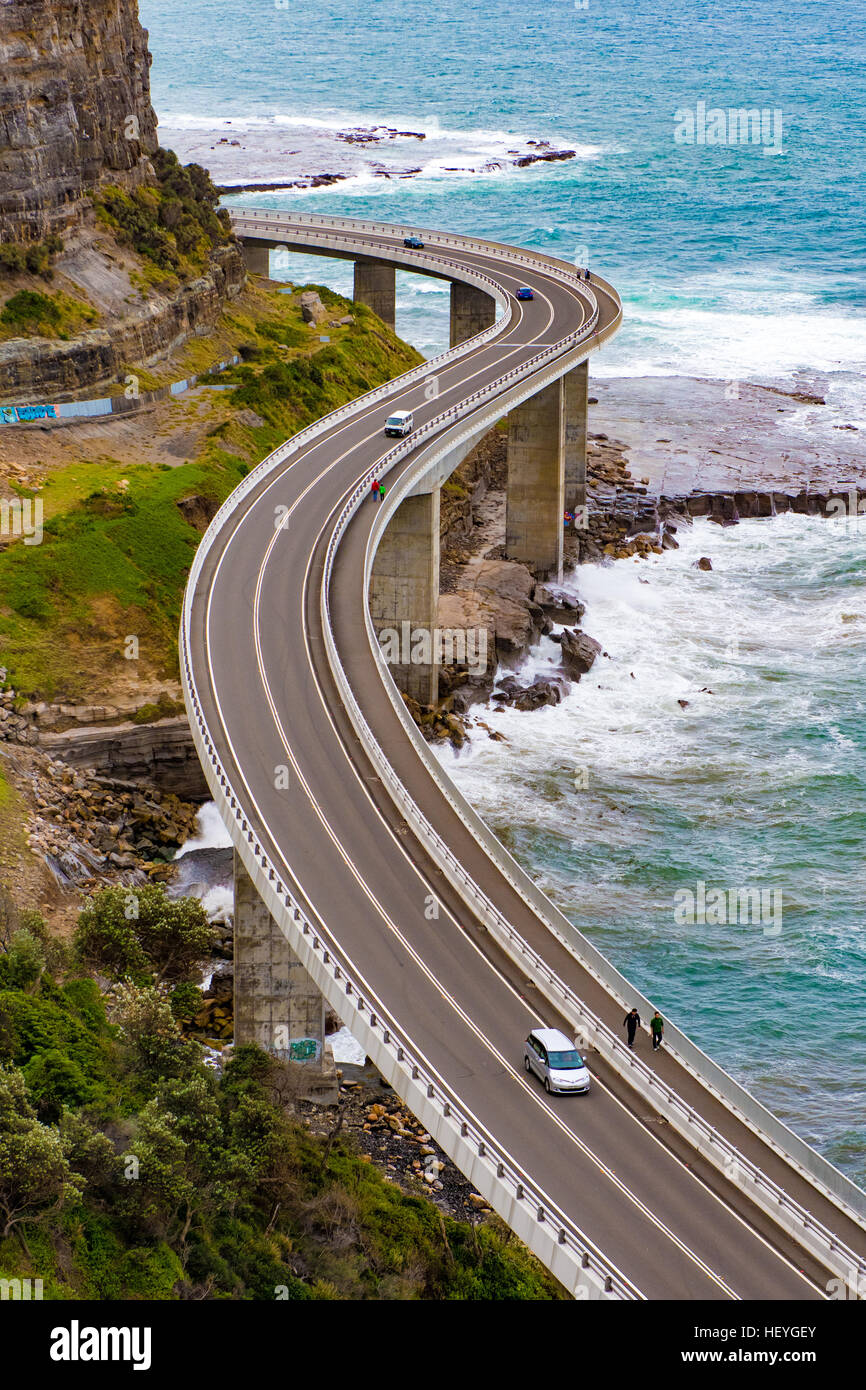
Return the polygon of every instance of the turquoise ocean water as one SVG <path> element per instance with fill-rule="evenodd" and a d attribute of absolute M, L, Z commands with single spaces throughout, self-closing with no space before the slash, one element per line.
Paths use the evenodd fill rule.
<path fill-rule="evenodd" d="M 627 324 L 594 369 L 606 375 L 668 374 L 821 386 L 833 419 L 866 428 L 866 220 L 864 216 L 866 28 L 861 1 L 728 3 L 705 11 L 683 0 L 644 5 L 614 0 L 466 3 L 234 0 L 140 0 L 154 55 L 152 94 L 166 132 L 200 132 L 225 122 L 279 149 L 287 125 L 297 150 L 299 119 L 313 138 L 350 126 L 383 124 L 427 133 L 431 150 L 446 141 L 454 157 L 429 159 L 416 141 L 413 178 L 383 180 L 366 171 L 324 190 L 242 195 L 242 201 L 474 231 L 588 261 L 618 284 Z M 581 569 L 575 583 L 589 606 L 585 625 L 611 653 L 556 711 L 495 716 L 511 744 L 479 743 L 452 768 L 462 787 L 582 929 L 707 1050 L 849 1174 L 866 1181 L 866 912 L 864 908 L 866 597 L 866 530 L 792 518 L 722 530 L 699 525 L 678 551 L 645 565 Z M 679 925 L 673 894 L 700 881 L 721 888 L 752 886 L 781 892 L 780 932 L 742 924 Z M 677 144 L 675 113 L 705 108 L 765 108 L 782 153 L 766 153 L 764 144 Z M 397 329 L 428 354 L 445 346 L 447 300 L 436 282 L 403 276 Z M 545 139 L 578 152 L 572 161 L 526 169 L 448 172 L 499 163 L 518 140 Z M 300 257 L 291 275 L 350 288 L 347 266 Z M 713 557 L 714 572 L 700 576 L 690 561 L 703 552 Z M 528 670 L 552 659 L 542 643 Z M 309 172 L 329 168 L 316 149 Z"/>

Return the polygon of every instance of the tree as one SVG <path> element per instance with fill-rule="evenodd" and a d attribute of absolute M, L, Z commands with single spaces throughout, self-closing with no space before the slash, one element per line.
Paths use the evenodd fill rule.
<path fill-rule="evenodd" d="M 26 1065 L 24 1074 L 29 1093 L 35 1100 L 40 1118 L 52 1124 L 59 1119 L 65 1108 L 74 1108 L 84 1103 L 90 1098 L 93 1088 L 76 1060 L 65 1055 L 54 1047 L 32 1057 Z"/>
<path fill-rule="evenodd" d="M 111 975 L 114 979 L 152 977 L 157 982 L 179 983 L 190 980 L 214 947 L 217 935 L 201 905 L 195 898 L 170 899 L 161 885 L 149 885 L 135 889 L 119 887 L 104 889 L 93 897 L 80 915 L 75 934 L 75 950 L 83 965 Z"/>
<path fill-rule="evenodd" d="M 84 1180 L 72 1171 L 58 1131 L 39 1122 L 29 1100 L 23 1075 L 17 1068 L 0 1065 L 0 1227 L 5 1238 L 22 1222 L 44 1221 L 79 1199 L 84 1187 Z"/>
<path fill-rule="evenodd" d="M 12 936 L 3 965 L 3 973 L 8 984 L 13 988 L 29 991 L 35 988 L 46 966 L 45 954 L 41 944 L 33 933 L 26 929 L 20 929 Z"/>
<path fill-rule="evenodd" d="M 113 1014 L 129 1057 L 131 1069 L 151 1080 L 189 1076 L 199 1065 L 202 1053 L 198 1045 L 183 1039 L 168 1000 L 154 988 L 138 988 L 132 984 L 118 988 Z"/>

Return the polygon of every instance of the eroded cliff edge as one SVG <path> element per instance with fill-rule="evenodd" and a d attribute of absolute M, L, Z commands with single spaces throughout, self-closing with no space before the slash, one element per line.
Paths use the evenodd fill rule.
<path fill-rule="evenodd" d="M 190 338 L 207 332 L 246 279 L 244 264 L 207 174 L 193 165 L 185 172 L 159 144 L 149 85 L 150 55 L 136 0 L 18 0 L 0 5 L 0 401 L 46 401 L 120 379 L 132 365 L 153 366 Z"/>

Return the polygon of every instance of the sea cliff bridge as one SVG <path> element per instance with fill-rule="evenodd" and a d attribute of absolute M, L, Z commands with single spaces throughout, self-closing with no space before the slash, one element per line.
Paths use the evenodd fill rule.
<path fill-rule="evenodd" d="M 541 893 L 455 789 L 414 728 L 399 691 L 429 702 L 436 695 L 436 663 L 387 666 L 376 636 L 385 627 L 436 628 L 439 487 L 483 434 L 508 414 L 507 554 L 549 577 L 562 569 L 562 514 L 585 501 L 587 362 L 621 325 L 621 303 L 612 285 L 551 257 L 477 239 L 374 222 L 234 209 L 233 221 L 253 272 L 267 274 L 272 247 L 355 261 L 355 296 L 393 326 L 396 266 L 451 283 L 451 349 L 303 430 L 263 461 L 221 507 L 199 548 L 186 592 L 180 643 L 185 696 L 200 762 L 236 849 L 236 1037 L 320 1066 L 326 1001 L 350 1026 L 382 1074 L 491 1205 L 576 1297 L 625 1299 L 812 1299 L 866 1292 L 866 1195 L 785 1126 L 670 1024 L 663 1049 L 646 1062 L 620 1039 L 623 1011 L 650 1005 Z M 594 1084 L 587 1098 L 548 1097 L 522 1069 L 521 1046 L 529 1028 L 543 1021 L 584 1039 Z M 411 409 L 415 431 L 395 443 L 383 437 L 384 416 Z M 371 477 L 383 478 L 388 494 L 380 506 L 368 501 Z M 403 246 L 417 232 L 422 248 Z"/>

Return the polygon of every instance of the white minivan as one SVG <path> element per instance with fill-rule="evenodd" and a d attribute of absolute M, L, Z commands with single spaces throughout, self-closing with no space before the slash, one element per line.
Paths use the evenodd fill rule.
<path fill-rule="evenodd" d="M 559 1030 L 550 1028 L 536 1028 L 529 1033 L 524 1046 L 524 1066 L 527 1073 L 535 1073 L 543 1082 L 546 1092 L 566 1092 L 587 1093 L 590 1088 L 590 1075 L 583 1059 L 571 1040 Z"/>
<path fill-rule="evenodd" d="M 386 418 L 385 427 L 385 434 L 389 436 L 404 436 L 409 434 L 415 426 L 412 412 L 406 411 L 398 411 Z"/>

